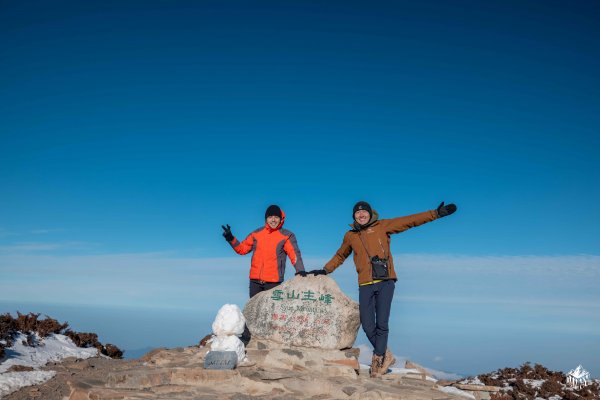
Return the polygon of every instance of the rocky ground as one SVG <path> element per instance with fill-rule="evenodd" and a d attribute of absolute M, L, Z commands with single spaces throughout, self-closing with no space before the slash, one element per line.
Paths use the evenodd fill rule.
<path fill-rule="evenodd" d="M 525 400 L 549 399 L 583 400 L 600 399 L 600 385 L 596 380 L 581 388 L 569 387 L 564 373 L 551 371 L 540 365 L 526 363 L 518 368 L 507 368 L 457 381 L 441 381 L 434 379 L 426 369 L 407 361 L 400 373 L 390 373 L 375 379 L 369 378 L 369 371 L 358 364 L 359 349 L 337 350 L 345 340 L 353 344 L 355 339 L 335 336 L 340 324 L 327 315 L 346 315 L 349 320 L 356 305 L 345 311 L 341 304 L 322 302 L 317 318 L 309 325 L 305 308 L 293 306 L 294 297 L 264 297 L 273 301 L 257 314 L 273 316 L 263 336 L 256 336 L 245 349 L 247 358 L 234 369 L 223 370 L 205 369 L 204 362 L 210 347 L 208 334 L 197 346 L 172 349 L 157 349 L 136 360 L 123 360 L 121 351 L 114 345 L 102 345 L 93 333 L 76 333 L 51 318 L 39 319 L 39 314 L 19 314 L 14 318 L 8 314 L 0 315 L 0 359 L 4 348 L 8 351 L 13 343 L 36 347 L 40 338 L 53 334 L 64 334 L 78 346 L 97 349 L 99 356 L 82 360 L 68 359 L 42 367 L 42 375 L 54 377 L 43 383 L 26 387 L 5 396 L 7 400 L 37 399 L 44 400 L 63 400 L 222 399 L 226 400 L 263 399 L 422 399 Z M 281 286 L 284 290 L 323 293 L 340 303 L 343 295 L 337 292 L 330 279 L 309 279 L 290 281 L 288 286 L 300 283 L 302 287 Z M 324 341 L 319 349 L 290 345 L 299 337 L 309 337 L 308 343 L 314 343 L 311 333 L 321 332 L 315 326 L 330 335 L 333 342 Z M 15 364 L 14 359 L 6 374 L 37 373 L 34 368 Z M 303 332 L 307 334 L 287 338 L 292 332 Z M 272 331 L 283 337 L 267 338 Z M 355 331 L 359 325 L 353 326 L 346 331 Z M 261 333 L 261 327 L 256 325 L 255 330 Z"/>
<path fill-rule="evenodd" d="M 521 399 L 532 400 L 541 398 L 558 400 L 559 399 L 573 400 L 600 399 L 600 384 L 596 381 L 592 382 L 587 386 L 576 389 L 567 385 L 565 373 L 558 371 L 551 371 L 539 364 L 532 366 L 528 362 L 517 368 L 505 368 L 462 381 L 462 384 L 475 383 L 499 388 L 491 396 L 491 400 L 504 400 Z"/>
<path fill-rule="evenodd" d="M 251 342 L 247 349 L 248 361 L 231 370 L 210 370 L 204 368 L 204 359 L 209 348 L 200 346 L 172 349 L 158 349 L 137 360 L 116 360 L 103 357 L 97 357 L 84 360 L 67 360 L 59 364 L 47 365 L 44 369 L 56 371 L 55 377 L 41 385 L 23 388 L 5 397 L 6 400 L 41 399 L 46 400 L 187 399 L 321 399 L 465 399 L 465 393 L 455 388 L 448 389 L 436 384 L 435 380 L 416 370 L 403 374 L 389 374 L 377 379 L 370 379 L 367 370 L 361 369 L 358 363 L 358 349 L 341 350 L 320 350 L 301 348 L 282 348 L 272 343 L 262 342 Z"/>

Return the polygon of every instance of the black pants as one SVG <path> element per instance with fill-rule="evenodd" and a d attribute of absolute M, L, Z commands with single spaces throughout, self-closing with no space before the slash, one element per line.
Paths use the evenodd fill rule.
<path fill-rule="evenodd" d="M 378 355 L 383 355 L 386 351 L 388 339 L 389 327 L 388 323 L 391 309 L 391 305 L 395 288 L 395 282 L 392 280 L 386 280 L 374 284 L 359 286 L 359 303 L 360 319 L 362 327 L 367 337 L 374 348 L 374 353 Z"/>
<path fill-rule="evenodd" d="M 249 294 L 250 298 L 254 297 L 258 293 L 269 290 L 281 284 L 281 282 L 263 282 L 254 280 L 250 280 L 249 287 Z M 250 331 L 248 329 L 247 325 L 245 325 L 243 333 L 241 337 L 241 340 L 246 346 L 249 342 L 251 337 Z"/>
<path fill-rule="evenodd" d="M 253 280 L 250 280 L 249 287 L 249 294 L 250 298 L 254 297 L 257 294 L 263 291 L 266 291 L 271 289 L 281 284 L 281 282 L 265 282 Z"/>

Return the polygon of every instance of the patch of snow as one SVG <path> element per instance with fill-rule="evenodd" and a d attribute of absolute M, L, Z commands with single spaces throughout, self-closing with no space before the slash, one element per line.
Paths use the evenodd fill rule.
<path fill-rule="evenodd" d="M 25 372 L 9 372 L 0 374 L 0 398 L 9 394 L 23 387 L 40 384 L 52 378 L 57 373 L 54 371 L 29 371 Z"/>
<path fill-rule="evenodd" d="M 245 347 L 243 343 L 237 336 L 231 335 L 226 336 L 217 336 L 212 339 L 211 344 L 211 351 L 232 351 L 236 352 L 238 359 L 238 363 L 244 362 L 245 358 Z"/>
<path fill-rule="evenodd" d="M 35 334 L 35 341 L 38 345 L 34 347 L 23 345 L 23 341 L 27 342 L 27 335 L 20 333 L 15 337 L 13 345 L 5 349 L 5 356 L 0 365 L 0 398 L 23 387 L 43 383 L 55 375 L 55 371 L 45 371 L 5 372 L 11 367 L 15 365 L 26 366 L 36 369 L 47 364 L 49 362 L 58 362 L 66 358 L 71 357 L 82 359 L 93 357 L 98 355 L 98 350 L 95 348 L 81 348 L 76 346 L 71 339 L 64 335 L 56 334 L 52 334 L 45 338 L 41 338 Z"/>
<path fill-rule="evenodd" d="M 399 368 L 390 368 L 390 374 L 400 374 L 398 375 L 416 374 L 421 375 L 421 372 L 415 369 Z M 367 370 L 370 368 L 370 364 L 367 364 L 359 363 L 360 369 L 364 369 Z M 426 376 L 426 380 L 434 382 L 437 382 L 437 379 L 434 378 L 429 376 Z"/>
<path fill-rule="evenodd" d="M 479 385 L 483 386 L 486 385 L 482 382 L 480 380 L 478 376 L 477 376 L 473 378 L 468 378 L 461 381 L 458 383 L 462 384 Z"/>
<path fill-rule="evenodd" d="M 475 400 L 475 396 L 472 394 L 454 387 L 448 386 L 446 387 L 441 387 L 437 389 L 441 391 L 449 394 L 453 394 L 465 397 L 471 399 Z"/>
<path fill-rule="evenodd" d="M 421 372 L 420 371 L 416 369 L 402 368 L 391 368 L 392 373 L 403 374 L 419 374 L 420 376 Z"/>
<path fill-rule="evenodd" d="M 463 376 L 454 373 L 450 373 L 442 371 L 440 371 L 428 368 L 425 368 L 432 376 L 438 380 L 447 380 L 451 381 L 456 380 L 463 378 Z"/>
<path fill-rule="evenodd" d="M 240 335 L 243 333 L 245 324 L 245 319 L 239 307 L 233 304 L 225 304 L 220 309 L 212 325 L 213 333 L 218 336 L 229 335 Z"/>
<path fill-rule="evenodd" d="M 542 385 L 546 380 L 544 379 L 539 380 L 531 379 L 523 379 L 523 382 L 527 384 L 527 385 L 537 389 L 541 387 Z"/>
<path fill-rule="evenodd" d="M 52 334 L 45 338 L 41 338 L 36 335 L 35 341 L 40 344 L 35 347 L 26 346 L 21 343 L 27 340 L 27 335 L 19 333 L 11 347 L 5 348 L 5 359 L 0 365 L 0 373 L 6 372 L 11 366 L 16 365 L 28 366 L 35 368 L 41 367 L 49 362 L 58 362 L 68 357 L 74 357 L 80 359 L 90 358 L 98 355 L 98 350 L 95 348 L 81 348 L 76 346 L 71 339 L 64 335 L 56 334 Z"/>
<path fill-rule="evenodd" d="M 549 396 L 548 400 L 562 400 L 562 397 L 558 395 L 554 395 L 550 397 Z"/>

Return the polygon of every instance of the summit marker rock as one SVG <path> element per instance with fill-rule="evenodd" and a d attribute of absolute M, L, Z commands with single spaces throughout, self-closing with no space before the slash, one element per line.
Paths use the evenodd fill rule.
<path fill-rule="evenodd" d="M 260 339 L 269 340 L 287 345 L 313 348 L 332 349 L 351 348 L 355 341 L 360 323 L 358 304 L 343 293 L 332 278 L 325 276 L 312 276 L 302 277 L 298 276 L 268 291 L 262 292 L 250 299 L 246 305 L 243 312 L 253 339 Z"/>

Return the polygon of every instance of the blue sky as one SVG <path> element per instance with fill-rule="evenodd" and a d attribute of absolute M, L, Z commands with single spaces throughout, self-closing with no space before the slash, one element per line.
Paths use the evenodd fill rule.
<path fill-rule="evenodd" d="M 595 230 L 600 220 L 598 179 L 600 142 L 598 24 L 600 6 L 593 1 L 445 2 L 217 2 L 157 1 L 97 2 L 0 2 L 0 301 L 13 304 L 79 304 L 88 306 L 196 311 L 205 318 L 225 302 L 245 302 L 249 258 L 236 257 L 221 236 L 220 224 L 229 223 L 235 235 L 242 237 L 263 223 L 264 208 L 275 202 L 287 212 L 286 227 L 295 232 L 309 269 L 321 267 L 339 246 L 356 200 L 368 200 L 384 219 L 434 209 L 440 201 L 455 202 L 460 210 L 453 216 L 396 236 L 391 244 L 402 279 L 396 294 L 397 352 L 423 361 L 446 360 L 442 367 L 458 372 L 495 368 L 539 358 L 558 369 L 574 368 L 581 358 L 600 359 L 599 343 L 600 327 L 589 319 L 597 316 L 600 299 L 589 281 L 600 273 L 600 244 Z M 480 329 L 483 342 L 503 343 L 487 356 L 462 357 L 443 353 L 475 342 L 467 333 Z M 512 330 L 503 336 L 477 324 L 491 308 Z M 350 260 L 333 275 L 348 292 L 356 289 Z M 573 354 L 558 348 L 566 335 L 580 335 L 582 348 Z M 517 348 L 523 342 L 536 351 L 525 361 L 517 351 L 506 361 L 504 347 Z M 441 333 L 432 320 L 450 328 Z M 430 346 L 441 342 L 438 355 Z"/>

